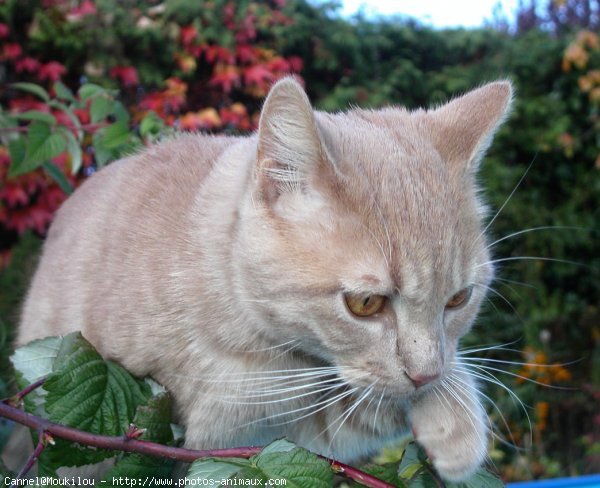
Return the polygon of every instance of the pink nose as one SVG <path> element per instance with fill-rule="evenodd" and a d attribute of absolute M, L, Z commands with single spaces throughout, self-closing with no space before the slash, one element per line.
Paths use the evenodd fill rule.
<path fill-rule="evenodd" d="M 411 376 L 407 373 L 406 373 L 408 377 L 412 382 L 414 384 L 415 388 L 419 388 L 439 378 L 440 375 L 438 374 L 427 376 L 429 375 L 419 375 Z"/>

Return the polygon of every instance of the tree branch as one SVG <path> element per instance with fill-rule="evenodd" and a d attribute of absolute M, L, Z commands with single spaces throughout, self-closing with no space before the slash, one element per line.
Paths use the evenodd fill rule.
<path fill-rule="evenodd" d="M 42 435 L 49 434 L 53 437 L 60 438 L 91 447 L 134 453 L 156 457 L 167 458 L 184 462 L 192 462 L 200 458 L 212 457 L 219 458 L 237 457 L 249 458 L 261 452 L 262 447 L 240 447 L 225 449 L 203 450 L 195 450 L 168 446 L 147 441 L 134 439 L 126 436 L 116 437 L 89 433 L 70 427 L 50 422 L 49 420 L 27 413 L 12 405 L 11 399 L 0 401 L 0 416 L 36 430 Z M 329 462 L 334 472 L 338 473 L 369 488 L 394 488 L 392 485 L 346 464 L 320 456 Z M 32 466 L 43 449 L 40 445 L 41 440 L 27 463 L 33 459 Z M 21 398 L 34 389 L 29 387 L 20 392 Z M 39 454 L 35 455 L 39 448 Z"/>

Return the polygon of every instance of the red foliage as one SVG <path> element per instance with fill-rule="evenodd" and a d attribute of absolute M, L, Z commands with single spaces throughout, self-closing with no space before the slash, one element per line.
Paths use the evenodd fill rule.
<path fill-rule="evenodd" d="M 35 73 L 39 70 L 40 66 L 40 62 L 32 57 L 23 57 L 25 58 L 18 59 L 15 64 L 15 70 L 18 74 L 25 71 L 31 73 Z"/>
<path fill-rule="evenodd" d="M 45 80 L 56 81 L 60 79 L 67 71 L 64 65 L 58 62 L 54 61 L 50 61 L 40 67 L 38 75 L 40 80 Z"/>
<path fill-rule="evenodd" d="M 2 23 L 0 23 L 0 39 L 3 39 L 8 37 L 10 32 L 8 27 L 6 24 Z"/>
<path fill-rule="evenodd" d="M 132 86 L 139 84 L 139 79 L 137 71 L 134 67 L 117 66 L 110 69 L 110 77 L 114 79 L 118 79 L 121 83 L 123 85 L 127 87 Z"/>
<path fill-rule="evenodd" d="M 90 15 L 94 15 L 97 13 L 97 9 L 94 3 L 90 0 L 84 0 L 80 6 L 73 7 L 67 14 L 66 17 L 67 21 L 75 22 L 79 21 L 86 16 Z"/>

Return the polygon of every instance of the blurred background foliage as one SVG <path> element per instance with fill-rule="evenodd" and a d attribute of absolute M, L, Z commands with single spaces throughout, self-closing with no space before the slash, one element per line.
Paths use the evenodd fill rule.
<path fill-rule="evenodd" d="M 368 19 L 359 15 L 346 19 L 336 14 L 336 2 L 314 5 L 305 0 L 238 1 L 214 0 L 4 0 L 0 5 L 0 392 L 2 398 L 13 388 L 7 360 L 23 294 L 52 215 L 70 190 L 105 164 L 171 131 L 186 130 L 231 134 L 246 133 L 255 128 L 261 101 L 273 81 L 290 72 L 300 76 L 317 108 L 336 111 L 351 105 L 376 107 L 393 103 L 413 108 L 434 105 L 485 82 L 499 78 L 511 78 L 518 92 L 514 111 L 496 139 L 482 167 L 481 182 L 495 218 L 491 226 L 494 256 L 500 259 L 498 279 L 473 333 L 466 338 L 465 347 L 505 344 L 504 348 L 479 351 L 488 381 L 486 392 L 497 403 L 489 409 L 498 437 L 489 455 L 505 481 L 596 472 L 600 470 L 600 255 L 599 237 L 600 209 L 600 2 L 592 0 L 522 0 L 514 22 L 498 17 L 483 29 L 436 30 L 405 18 Z M 500 380 L 523 401 L 522 407 L 498 384 Z M 527 364 L 506 364 L 497 359 Z"/>

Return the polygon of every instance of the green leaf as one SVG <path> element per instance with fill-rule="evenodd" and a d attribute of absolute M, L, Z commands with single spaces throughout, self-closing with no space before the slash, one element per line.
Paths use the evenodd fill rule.
<path fill-rule="evenodd" d="M 70 195 L 73 191 L 73 187 L 60 169 L 54 163 L 50 162 L 43 163 L 43 167 L 46 172 L 58 185 L 62 189 L 65 194 Z"/>
<path fill-rule="evenodd" d="M 76 102 L 75 98 L 72 91 L 65 85 L 61 81 L 57 81 L 54 85 L 54 90 L 56 94 L 57 98 L 71 102 Z"/>
<path fill-rule="evenodd" d="M 153 139 L 160 135 L 163 130 L 165 125 L 163 120 L 154 112 L 150 112 L 141 120 L 139 128 L 141 137 L 144 138 L 149 137 L 147 138 Z"/>
<path fill-rule="evenodd" d="M 244 468 L 250 466 L 250 460 L 239 458 L 207 458 L 197 460 L 191 465 L 186 477 L 187 480 L 193 480 L 189 485 L 200 486 L 222 486 L 224 481 L 234 476 Z"/>
<path fill-rule="evenodd" d="M 8 148 L 11 160 L 11 165 L 9 169 L 9 176 L 11 177 L 16 176 L 20 174 L 19 167 L 25 156 L 26 150 L 26 145 L 24 137 L 19 137 L 16 139 L 10 140 L 8 144 Z M 28 171 L 24 171 L 24 173 Z"/>
<path fill-rule="evenodd" d="M 297 448 L 298 446 L 292 442 L 291 442 L 286 439 L 278 439 L 268 445 L 262 449 L 259 455 L 262 456 L 273 453 L 280 453 L 292 451 L 292 450 Z"/>
<path fill-rule="evenodd" d="M 42 87 L 36 84 L 24 82 L 12 83 L 10 87 L 14 88 L 31 93 L 37 96 L 46 102 L 50 101 L 50 97 L 47 91 Z"/>
<path fill-rule="evenodd" d="M 412 478 L 408 484 L 408 488 L 440 488 L 440 484 L 434 477 L 429 469 L 424 469 L 419 472 Z M 485 488 L 483 485 L 477 488 Z"/>
<path fill-rule="evenodd" d="M 71 158 L 71 172 L 74 176 L 81 169 L 82 161 L 82 151 L 80 143 L 69 129 L 64 129 L 62 132 L 66 140 L 67 147 L 66 148 Z"/>
<path fill-rule="evenodd" d="M 50 125 L 55 125 L 57 121 L 53 115 L 49 113 L 36 110 L 32 110 L 17 114 L 13 114 L 12 117 L 21 120 L 26 120 L 43 122 Z"/>
<path fill-rule="evenodd" d="M 71 333 L 62 338 L 52 366 L 53 370 L 42 387 L 46 391 L 45 406 L 46 418 L 52 421 L 90 432 L 105 435 L 122 435 L 132 421 L 138 407 L 146 403 L 150 396 L 150 387 L 145 383 L 134 378 L 121 367 L 109 361 L 104 361 L 91 345 L 78 333 Z M 114 452 L 81 447 L 56 438 L 56 444 L 45 449 L 40 458 L 40 462 L 45 472 L 50 473 L 60 466 L 78 466 L 95 463 L 115 455 Z"/>
<path fill-rule="evenodd" d="M 95 433 L 106 435 L 120 435 L 124 433 L 131 422 L 138 406 L 145 403 L 150 395 L 149 385 L 135 379 L 121 367 L 110 361 L 104 361 L 100 355 L 78 332 L 64 337 L 59 354 L 54 365 L 54 371 L 45 382 L 44 388 L 48 393 L 45 407 L 51 421 Z"/>
<path fill-rule="evenodd" d="M 122 121 L 119 121 L 114 123 L 102 130 L 103 140 L 103 144 L 105 148 L 110 149 L 114 149 L 128 142 L 130 135 L 128 124 Z"/>
<path fill-rule="evenodd" d="M 76 129 L 77 134 L 77 138 L 81 141 L 83 138 L 83 132 L 81 128 L 81 123 L 80 121 L 73 111 L 71 107 L 68 106 L 63 103 L 56 100 L 52 100 L 49 104 L 50 107 L 56 108 L 64 112 L 69 118 L 73 124 Z"/>
<path fill-rule="evenodd" d="M 91 104 L 90 111 L 91 123 L 97 123 L 106 119 L 107 116 L 114 113 L 114 101 L 104 96 L 101 96 L 94 98 Z"/>
<path fill-rule="evenodd" d="M 398 467 L 397 463 L 386 463 L 381 465 L 375 464 L 370 464 L 361 468 L 365 472 L 369 474 L 390 484 L 399 488 L 406 488 L 407 486 L 406 482 L 402 480 L 398 477 Z"/>
<path fill-rule="evenodd" d="M 50 126 L 45 123 L 36 121 L 29 126 L 28 135 L 25 143 L 26 147 L 26 151 L 22 160 L 15 164 L 14 160 L 9 173 L 10 177 L 26 173 L 40 167 L 43 163 L 60 154 L 65 150 L 66 146 L 65 138 L 59 133 L 52 132 Z"/>
<path fill-rule="evenodd" d="M 423 468 L 424 464 L 426 461 L 426 455 L 417 443 L 413 442 L 406 445 L 398 470 L 398 475 L 402 478 L 406 480 L 413 478 L 418 471 Z"/>
<path fill-rule="evenodd" d="M 466 480 L 459 482 L 445 482 L 447 488 L 479 488 L 483 487 L 488 488 L 502 488 L 506 485 L 497 477 L 482 467 L 479 470 Z"/>
<path fill-rule="evenodd" d="M 286 479 L 286 487 L 297 488 L 331 488 L 333 481 L 333 473 L 328 462 L 320 458 L 313 453 L 301 448 L 297 448 L 281 452 L 268 452 L 265 454 L 261 453 L 251 459 L 254 465 L 264 474 L 267 479 Z"/>
<path fill-rule="evenodd" d="M 99 95 L 106 93 L 106 90 L 102 87 L 98 85 L 89 83 L 90 84 L 85 84 L 80 87 L 78 91 L 78 96 L 82 101 L 86 101 Z"/>
<path fill-rule="evenodd" d="M 138 406 L 133 422 L 136 427 L 146 429 L 140 439 L 165 444 L 172 444 L 173 438 L 170 424 L 171 412 L 171 399 L 168 393 L 164 392 L 150 398 L 146 405 Z M 170 479 L 175 465 L 174 460 L 163 459 L 137 454 L 125 454 L 104 476 L 104 481 L 100 484 L 107 487 L 112 485 L 114 479 L 127 476 L 131 477 L 161 479 Z"/>
<path fill-rule="evenodd" d="M 11 355 L 10 360 L 15 370 L 18 388 L 22 389 L 44 377 L 50 375 L 53 369 L 54 362 L 59 351 L 62 339 L 59 337 L 49 337 L 43 339 L 35 340 L 27 344 L 16 349 L 14 353 Z M 34 414 L 46 416 L 43 407 L 43 403 L 46 393 L 44 389 L 38 388 L 25 397 L 25 408 L 27 412 Z"/>

